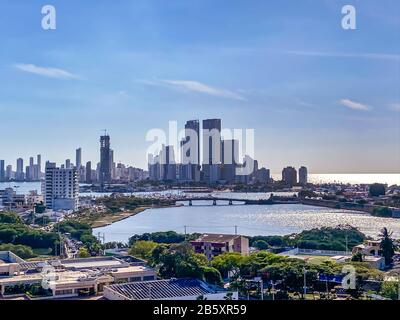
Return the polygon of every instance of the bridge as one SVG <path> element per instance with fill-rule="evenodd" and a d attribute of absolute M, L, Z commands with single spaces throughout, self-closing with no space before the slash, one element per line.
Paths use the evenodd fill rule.
<path fill-rule="evenodd" d="M 204 196 L 199 196 L 195 197 L 186 197 L 176 198 L 174 202 L 188 202 L 191 207 L 194 201 L 208 201 L 212 202 L 212 205 L 216 206 L 218 201 L 228 202 L 229 205 L 233 205 L 234 202 L 241 202 L 245 205 L 262 205 L 285 204 L 296 204 L 301 202 L 297 198 L 293 197 L 271 197 L 268 199 L 260 199 L 256 200 L 252 199 L 229 198 L 225 197 Z"/>

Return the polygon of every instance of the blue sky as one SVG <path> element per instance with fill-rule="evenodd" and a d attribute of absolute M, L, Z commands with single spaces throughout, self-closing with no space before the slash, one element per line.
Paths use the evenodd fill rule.
<path fill-rule="evenodd" d="M 256 159 L 277 173 L 286 165 L 306 165 L 314 173 L 400 172 L 400 2 L 396 0 L 319 0 L 220 1 L 210 0 L 192 0 L 49 1 L 0 0 L 0 158 L 15 166 L 15 159 L 41 153 L 44 159 L 60 162 L 67 158 L 73 159 L 76 147 L 83 148 L 83 161 L 98 161 L 98 140 L 102 129 L 108 128 L 116 160 L 145 168 L 145 152 L 150 143 L 145 141 L 147 130 L 154 128 L 167 128 L 169 120 L 177 120 L 181 127 L 186 120 L 219 117 L 226 128 L 255 128 Z M 45 31 L 41 28 L 41 7 L 46 4 L 54 5 L 57 11 L 57 30 Z M 346 4 L 354 4 L 357 14 L 357 30 L 344 30 L 341 26 L 341 7 Z"/>

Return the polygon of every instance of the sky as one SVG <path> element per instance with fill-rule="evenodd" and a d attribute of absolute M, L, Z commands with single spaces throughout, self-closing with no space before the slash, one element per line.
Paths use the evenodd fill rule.
<path fill-rule="evenodd" d="M 181 129 L 189 119 L 222 118 L 222 127 L 232 129 L 255 129 L 255 158 L 274 173 L 289 165 L 297 166 L 306 165 L 311 173 L 400 173 L 400 0 L 253 0 L 123 0 L 115 1 L 97 0 L 77 1 L 0 0 L 0 157 L 15 168 L 17 158 L 22 157 L 27 162 L 29 157 L 41 153 L 43 159 L 61 163 L 67 158 L 74 160 L 76 148 L 82 147 L 82 161 L 99 161 L 99 135 L 107 128 L 115 155 L 114 160 L 138 167 L 146 168 L 146 150 L 152 144 L 145 139 L 148 131 L 154 128 L 168 129 L 168 121 L 176 121 Z M 56 30 L 43 30 L 41 9 L 46 4 L 56 7 Z M 356 30 L 342 29 L 342 6 L 352 4 L 356 10 Z"/>

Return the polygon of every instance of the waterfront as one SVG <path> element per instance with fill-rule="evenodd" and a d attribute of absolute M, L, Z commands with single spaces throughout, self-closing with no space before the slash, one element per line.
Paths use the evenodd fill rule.
<path fill-rule="evenodd" d="M 309 182 L 318 184 L 319 183 L 330 183 L 359 184 L 382 183 L 390 185 L 388 186 L 395 184 L 400 185 L 400 173 L 394 173 L 390 174 L 309 174 L 308 176 Z M 41 182 L 0 182 L 0 190 L 10 187 L 15 189 L 17 193 L 22 194 L 26 194 L 32 190 L 36 190 L 40 195 L 41 191 Z M 281 174 L 271 174 L 272 178 L 275 180 L 281 180 Z M 96 194 L 89 194 L 92 195 L 98 195 Z"/>
<path fill-rule="evenodd" d="M 334 227 L 340 224 L 349 224 L 356 227 L 369 236 L 376 237 L 382 227 L 392 230 L 395 237 L 400 237 L 400 219 L 374 217 L 369 215 L 355 212 L 295 204 L 281 205 L 254 205 L 250 206 L 238 205 L 231 206 L 227 205 L 212 206 L 207 202 L 199 202 L 190 207 L 186 206 L 157 209 L 148 209 L 136 215 L 108 226 L 95 229 L 93 234 L 104 233 L 107 241 L 116 241 L 127 242 L 130 236 L 147 232 L 166 231 L 171 230 L 182 233 L 184 232 L 184 226 L 187 226 L 187 232 L 234 233 L 234 226 L 238 225 L 238 233 L 250 236 L 261 235 L 283 235 L 300 232 L 303 230 L 325 226 Z"/>

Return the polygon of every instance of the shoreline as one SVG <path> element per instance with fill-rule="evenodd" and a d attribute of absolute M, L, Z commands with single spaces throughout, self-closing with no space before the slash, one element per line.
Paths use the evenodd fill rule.
<path fill-rule="evenodd" d="M 107 214 L 94 220 L 90 224 L 93 229 L 104 227 L 123 220 L 136 215 L 148 209 L 170 208 L 183 206 L 183 204 L 175 204 L 177 205 L 161 206 L 152 206 L 138 207 L 132 211 L 126 212 L 121 212 L 113 215 L 111 214 Z M 358 214 L 364 214 L 370 216 L 375 216 L 370 212 L 357 208 L 349 208 L 343 207 L 339 208 L 325 203 L 323 205 L 321 202 L 317 203 L 312 203 L 304 201 L 301 201 L 298 203 L 306 206 L 310 206 L 321 207 L 339 210 L 343 210 Z M 396 219 L 396 217 L 388 217 L 382 216 L 379 218 L 392 218 Z"/>
<path fill-rule="evenodd" d="M 115 213 L 117 214 L 107 214 L 104 216 L 100 217 L 96 219 L 90 223 L 90 226 L 94 229 L 102 227 L 105 227 L 114 223 L 117 222 L 124 220 L 128 218 L 136 215 L 148 209 L 170 208 L 174 207 L 178 207 L 181 205 L 175 205 L 171 206 L 149 206 L 139 207 L 133 210 L 134 211 Z"/>

